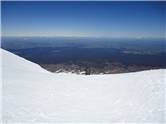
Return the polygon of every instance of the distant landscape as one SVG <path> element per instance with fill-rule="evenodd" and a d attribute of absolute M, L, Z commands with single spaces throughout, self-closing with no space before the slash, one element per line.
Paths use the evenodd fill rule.
<path fill-rule="evenodd" d="M 150 124 L 166 124 L 165 94 L 166 72 L 166 5 L 165 1 L 97 1 L 54 1 L 50 0 L 46 1 L 17 1 L 1 0 L 1 40 L 0 59 L 1 69 L 2 99 L 0 102 L 2 106 L 0 114 L 0 123 L 6 124 L 7 123 L 14 124 L 18 123 L 23 124 L 45 123 L 49 124 L 62 123 L 83 123 L 87 124 L 96 123 L 103 123 Z"/>
<path fill-rule="evenodd" d="M 121 73 L 132 72 L 153 69 L 166 68 L 166 60 L 165 62 L 166 54 L 166 42 L 162 39 L 152 39 L 142 38 L 138 39 L 116 38 L 105 38 L 101 37 L 97 38 L 89 37 L 2 37 L 2 48 L 14 53 L 20 56 L 38 64 L 49 71 L 54 72 L 68 72 L 80 74 L 100 74 Z"/>

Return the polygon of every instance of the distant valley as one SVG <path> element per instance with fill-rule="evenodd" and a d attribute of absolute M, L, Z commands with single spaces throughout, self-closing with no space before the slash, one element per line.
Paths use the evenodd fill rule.
<path fill-rule="evenodd" d="M 120 39 L 98 38 L 83 38 L 61 37 L 50 38 L 46 37 L 3 37 L 2 40 L 2 48 L 14 53 L 31 61 L 40 64 L 44 68 L 52 72 L 69 72 L 81 74 L 100 74 L 117 73 L 121 73 L 137 71 L 153 69 L 162 68 L 166 68 L 165 57 L 166 59 L 166 48 L 165 50 L 166 42 L 162 39 Z"/>

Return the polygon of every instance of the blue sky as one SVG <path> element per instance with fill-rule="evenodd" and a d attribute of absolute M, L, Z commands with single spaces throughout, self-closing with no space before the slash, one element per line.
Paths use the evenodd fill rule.
<path fill-rule="evenodd" d="M 64 2 L 56 2 L 58 1 L 50 2 L 13 2 L 9 1 L 7 2 L 2 2 L 2 35 L 7 36 L 77 36 L 100 37 L 114 37 L 121 38 L 125 37 L 130 38 L 142 38 L 140 37 L 149 38 L 164 38 L 164 18 L 165 14 L 164 11 L 166 3 L 162 2 L 110 2 Z"/>

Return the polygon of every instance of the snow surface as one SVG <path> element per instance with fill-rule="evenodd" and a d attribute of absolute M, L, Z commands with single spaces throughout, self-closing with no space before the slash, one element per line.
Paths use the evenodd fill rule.
<path fill-rule="evenodd" d="M 151 123 L 164 123 L 164 112 L 165 106 L 164 102 L 165 88 L 165 69 L 156 70 L 152 70 L 133 73 L 119 74 L 97 75 L 92 75 L 88 76 L 82 75 L 59 73 L 61 74 L 55 74 L 48 72 L 40 67 L 39 65 L 35 64 L 13 54 L 1 49 L 2 59 L 2 77 L 3 83 L 2 87 L 3 91 L 2 99 L 3 111 L 2 110 L 3 123 L 12 123 L 17 122 L 25 123 L 40 122 L 44 123 L 67 122 L 76 122 L 74 123 L 83 122 L 97 122 L 101 123 L 108 122 L 115 122 L 122 123 L 120 122 L 131 123 L 129 122 L 142 123 L 148 122 Z"/>

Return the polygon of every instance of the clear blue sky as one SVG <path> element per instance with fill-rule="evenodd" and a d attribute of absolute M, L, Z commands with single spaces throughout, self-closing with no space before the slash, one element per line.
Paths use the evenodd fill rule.
<path fill-rule="evenodd" d="M 156 38 L 160 38 L 164 37 L 164 24 L 165 8 L 166 4 L 163 2 L 101 2 L 48 2 L 13 2 L 9 1 L 7 2 L 2 2 L 2 35 L 7 36 L 77 36 L 112 37 L 116 37 L 121 38 L 125 37 L 130 38 L 149 37 Z"/>

